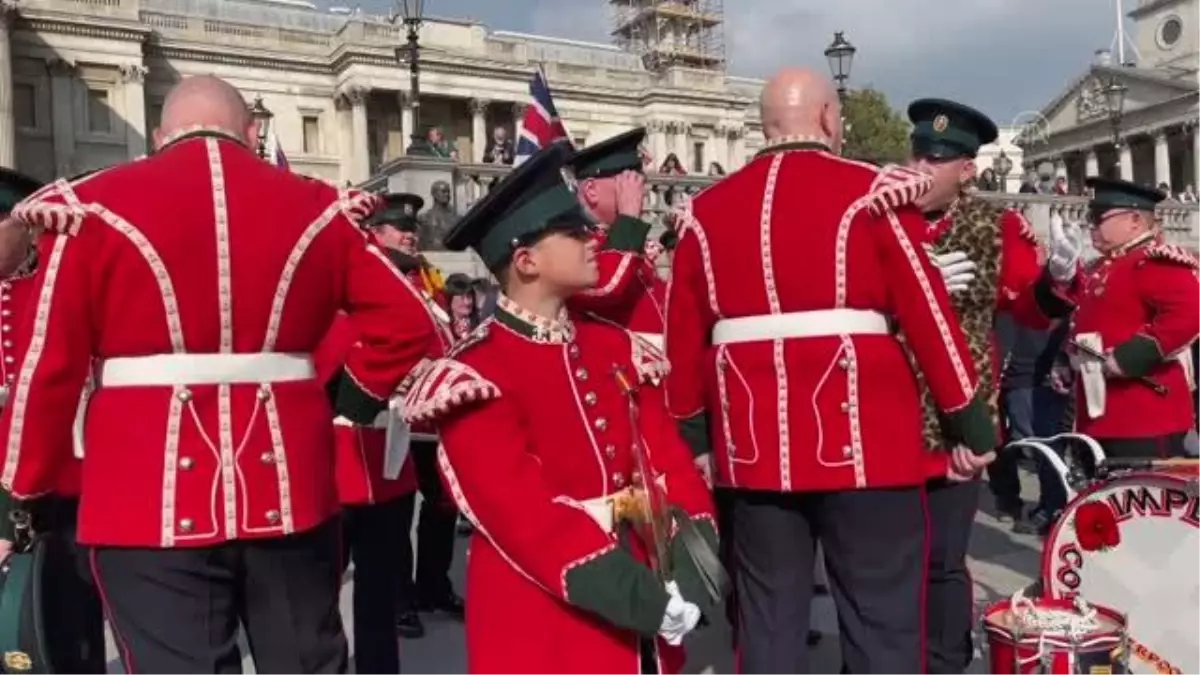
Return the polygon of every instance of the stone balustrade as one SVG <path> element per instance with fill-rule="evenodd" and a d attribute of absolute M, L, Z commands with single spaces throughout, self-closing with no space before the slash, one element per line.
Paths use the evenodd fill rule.
<path fill-rule="evenodd" d="M 402 157 L 382 167 L 381 173 L 361 186 L 371 190 L 412 191 L 427 197 L 432 180 L 444 180 L 452 184 L 456 210 L 464 212 L 511 169 L 506 166 L 457 163 L 445 160 L 411 157 Z M 1042 241 L 1047 240 L 1051 215 L 1058 213 L 1069 222 L 1082 222 L 1086 215 L 1087 198 L 1029 194 L 981 193 L 982 198 L 998 202 L 1023 214 Z M 693 195 L 709 185 L 713 179 L 706 176 L 669 176 L 652 174 L 647 176 L 647 189 L 644 218 L 655 224 L 656 233 L 662 226 L 662 216 L 668 212 L 677 197 Z M 1166 242 L 1196 250 L 1200 245 L 1200 205 L 1170 202 L 1160 206 L 1157 214 Z M 486 271 L 472 253 L 435 252 L 428 255 L 448 273 L 462 272 L 475 276 L 486 276 Z"/>

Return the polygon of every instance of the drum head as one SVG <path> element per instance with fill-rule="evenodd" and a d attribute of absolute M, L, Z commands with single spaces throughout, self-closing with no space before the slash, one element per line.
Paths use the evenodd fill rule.
<path fill-rule="evenodd" d="M 103 643 L 96 644 L 95 631 L 99 608 L 93 607 L 95 594 L 83 577 L 71 543 L 55 536 L 41 535 L 30 552 L 12 555 L 0 571 L 0 670 L 9 673 L 53 673 L 98 672 L 97 665 L 104 667 Z"/>
<path fill-rule="evenodd" d="M 1130 642 L 1129 666 L 1133 673 L 1200 672 L 1200 525 L 1194 487 L 1189 485 L 1190 478 L 1174 472 L 1130 473 L 1101 482 L 1080 493 L 1067 507 L 1046 540 L 1043 555 L 1043 583 L 1048 597 L 1071 598 L 1078 594 L 1088 601 L 1127 613 Z"/>

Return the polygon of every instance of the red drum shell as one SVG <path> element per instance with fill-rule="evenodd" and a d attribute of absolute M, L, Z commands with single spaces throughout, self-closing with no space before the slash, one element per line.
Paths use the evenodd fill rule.
<path fill-rule="evenodd" d="M 1012 675 L 1037 673 L 1070 674 L 1088 672 L 1127 673 L 1123 666 L 1126 636 L 1126 620 L 1119 612 L 1106 607 L 1091 605 L 1111 628 L 1099 628 L 1073 644 L 1067 636 L 1030 633 L 1016 634 L 1003 619 L 1013 614 L 1012 601 L 1007 599 L 991 604 L 984 613 L 983 625 L 988 645 L 990 668 L 988 672 L 1000 675 Z M 1031 602 L 1038 609 L 1075 610 L 1074 602 L 1068 600 L 1040 598 L 1031 598 Z M 1049 670 L 1043 670 L 1040 650 L 1049 653 Z"/>

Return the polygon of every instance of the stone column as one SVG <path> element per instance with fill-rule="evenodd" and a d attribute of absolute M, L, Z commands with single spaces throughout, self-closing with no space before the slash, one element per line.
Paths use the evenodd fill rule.
<path fill-rule="evenodd" d="M 1193 123 L 1191 126 L 1191 131 L 1193 144 L 1192 151 L 1192 184 L 1194 188 L 1200 189 L 1200 125 Z"/>
<path fill-rule="evenodd" d="M 1099 165 L 1097 153 L 1094 148 L 1091 148 L 1086 151 L 1085 160 L 1085 178 L 1094 177 L 1099 176 Z"/>
<path fill-rule="evenodd" d="M 727 172 L 730 170 L 729 155 L 729 129 L 723 124 L 715 128 L 710 147 L 711 157 L 707 158 L 709 162 L 718 162 Z"/>
<path fill-rule="evenodd" d="M 147 154 L 152 130 L 146 128 L 146 107 L 144 89 L 144 78 L 149 69 L 141 64 L 127 64 L 120 67 L 124 96 L 124 117 L 127 142 L 127 159 L 132 160 Z"/>
<path fill-rule="evenodd" d="M 656 170 L 661 164 L 668 152 L 667 135 L 667 123 L 657 120 L 653 120 L 647 126 L 649 139 L 648 148 L 652 159 L 653 169 Z"/>
<path fill-rule="evenodd" d="M 402 91 L 397 91 L 397 100 L 400 111 L 401 125 L 401 132 L 404 137 L 403 149 L 401 151 L 402 155 L 407 150 L 414 132 L 413 125 L 413 114 L 411 106 L 408 103 L 410 99 L 410 95 L 406 92 Z"/>
<path fill-rule="evenodd" d="M 732 156 L 730 164 L 726 166 L 726 171 L 732 171 L 743 166 L 745 162 L 745 131 L 744 127 L 738 127 L 733 130 L 730 143 Z"/>
<path fill-rule="evenodd" d="M 73 94 L 74 84 L 73 80 L 75 69 L 73 64 L 61 59 L 55 58 L 46 63 L 51 77 L 52 115 L 52 126 L 55 173 L 56 177 L 68 177 L 74 175 L 75 143 L 74 105 Z"/>
<path fill-rule="evenodd" d="M 1055 178 L 1067 178 L 1068 176 L 1066 161 L 1064 157 L 1057 157 L 1053 159 L 1054 172 Z"/>
<path fill-rule="evenodd" d="M 486 114 L 490 101 L 483 99 L 471 99 L 472 123 L 472 160 L 477 163 L 482 163 L 488 136 L 486 125 Z"/>
<path fill-rule="evenodd" d="M 370 90 L 364 87 L 352 86 L 342 92 L 351 108 L 351 164 L 350 179 L 355 185 L 369 179 L 369 146 L 366 103 Z"/>
<path fill-rule="evenodd" d="M 15 167 L 15 121 L 12 97 L 13 93 L 12 66 L 9 26 L 9 14 L 15 12 L 15 7 L 6 0 L 0 0 L 0 65 L 0 115 L 0 167 Z"/>
<path fill-rule="evenodd" d="M 1127 140 L 1121 143 L 1119 150 L 1119 159 L 1120 179 L 1128 181 L 1133 181 L 1133 162 L 1131 146 L 1130 142 Z"/>
<path fill-rule="evenodd" d="M 1164 182 L 1170 185 L 1172 191 L 1177 193 L 1182 191 L 1181 187 L 1171 184 L 1169 146 L 1166 130 L 1159 130 L 1154 136 L 1154 156 L 1155 176 L 1154 183 L 1155 187 Z"/>

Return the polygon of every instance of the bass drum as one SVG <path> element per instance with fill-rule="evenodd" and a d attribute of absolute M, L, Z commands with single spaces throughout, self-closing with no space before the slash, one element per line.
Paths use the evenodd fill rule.
<path fill-rule="evenodd" d="M 1116 609 L 1128 615 L 1130 673 L 1200 673 L 1200 521 L 1198 517 L 1197 474 L 1194 466 L 1177 470 L 1136 471 L 1111 475 L 1081 491 L 1068 505 L 1046 539 L 1043 553 L 1042 582 L 1048 598 L 1072 599 L 1078 595 L 1088 602 Z"/>
<path fill-rule="evenodd" d="M 0 673 L 106 673 L 103 626 L 99 600 L 93 588 L 81 574 L 80 562 L 73 542 L 49 533 L 37 535 L 30 550 L 13 553 L 0 566 Z"/>

